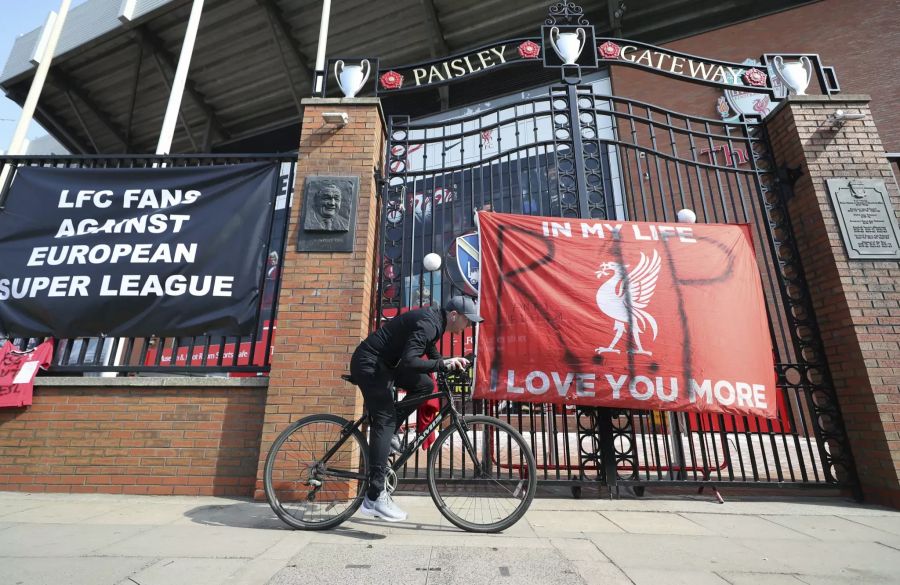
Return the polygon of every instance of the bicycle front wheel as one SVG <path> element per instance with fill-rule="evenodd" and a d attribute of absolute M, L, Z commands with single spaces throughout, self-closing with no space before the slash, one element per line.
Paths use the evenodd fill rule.
<path fill-rule="evenodd" d="M 338 416 L 324 414 L 308 416 L 292 424 L 274 442 L 267 456 L 264 473 L 265 494 L 270 505 L 281 520 L 296 529 L 319 530 L 333 528 L 352 516 L 361 504 L 367 487 L 368 451 L 366 441 L 358 429 L 349 430 L 352 423 Z"/>
<path fill-rule="evenodd" d="M 488 416 L 468 416 L 463 418 L 466 433 L 454 425 L 444 430 L 429 451 L 427 475 L 430 494 L 441 513 L 453 524 L 465 530 L 475 532 L 499 532 L 511 526 L 521 518 L 527 510 L 535 494 L 537 477 L 534 455 L 522 435 L 506 422 Z"/>

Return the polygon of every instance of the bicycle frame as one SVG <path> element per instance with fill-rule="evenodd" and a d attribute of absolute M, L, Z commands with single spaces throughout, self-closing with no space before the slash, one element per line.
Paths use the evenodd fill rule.
<path fill-rule="evenodd" d="M 415 454 L 417 450 L 430 434 L 440 427 L 441 423 L 449 416 L 453 425 L 459 427 L 464 447 L 474 461 L 478 461 L 474 448 L 467 435 L 468 428 L 462 418 L 453 406 L 451 393 L 449 389 L 445 373 L 438 372 L 438 391 L 424 395 L 406 399 L 395 404 L 411 411 L 415 407 L 435 398 L 441 399 L 442 405 L 434 419 L 421 433 L 417 433 L 415 440 L 398 456 L 390 467 L 395 473 Z M 330 459 L 341 447 L 353 432 L 361 428 L 368 418 L 367 412 L 354 422 L 347 425 L 342 429 L 341 437 L 339 441 L 335 443 L 317 464 L 317 469 L 331 476 L 364 481 L 368 478 L 362 474 L 330 468 L 326 465 Z"/>

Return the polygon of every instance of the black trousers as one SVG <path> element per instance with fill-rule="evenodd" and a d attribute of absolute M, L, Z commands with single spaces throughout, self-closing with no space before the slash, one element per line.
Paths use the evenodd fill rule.
<path fill-rule="evenodd" d="M 351 360 L 350 369 L 354 383 L 359 387 L 364 398 L 366 408 L 371 419 L 369 449 L 370 478 L 367 494 L 370 499 L 375 499 L 383 491 L 386 473 L 391 439 L 402 421 L 410 414 L 411 410 L 403 408 L 401 403 L 399 416 L 394 403 L 394 397 L 391 388 L 392 382 L 398 387 L 407 391 L 407 398 L 432 393 L 434 386 L 434 381 L 428 374 L 389 368 L 374 355 L 364 349 L 357 349 Z"/>

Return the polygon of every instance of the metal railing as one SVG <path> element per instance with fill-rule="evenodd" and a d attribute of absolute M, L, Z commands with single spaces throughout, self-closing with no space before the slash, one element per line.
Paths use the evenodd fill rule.
<path fill-rule="evenodd" d="M 198 375 L 260 375 L 269 371 L 271 350 L 275 329 L 275 319 L 290 207 L 290 200 L 297 157 L 296 153 L 281 154 L 118 155 L 71 156 L 65 155 L 29 156 L 0 156 L 0 167 L 8 165 L 13 169 L 0 194 L 1 207 L 18 169 L 24 166 L 68 168 L 107 168 L 200 167 L 255 162 L 281 163 L 280 196 L 284 197 L 284 205 L 273 209 L 271 237 L 265 251 L 267 261 L 265 285 L 261 292 L 254 333 L 248 336 L 184 337 L 98 337 L 57 339 L 50 374 L 114 373 L 124 374 L 155 373 Z M 19 350 L 30 349 L 44 340 L 16 338 L 11 340 Z M 0 322 L 0 341 L 5 336 Z"/>
<path fill-rule="evenodd" d="M 461 391 L 459 408 L 466 412 L 485 412 L 508 420 L 532 443 L 542 481 L 579 485 L 593 480 L 610 485 L 727 483 L 733 485 L 788 485 L 830 488 L 855 485 L 855 471 L 788 216 L 763 124 L 755 117 L 729 121 L 685 115 L 642 102 L 606 95 L 593 86 L 550 87 L 545 95 L 437 123 L 424 123 L 394 115 L 389 124 L 377 314 L 380 319 L 460 293 L 460 283 L 421 269 L 423 257 L 432 251 L 444 256 L 456 237 L 474 228 L 472 210 L 481 209 L 533 215 L 674 222 L 678 209 L 693 208 L 698 222 L 750 224 L 764 288 L 778 379 L 779 419 L 747 417 L 473 401 Z M 468 352 L 467 333 L 444 342 L 442 353 L 458 356 Z M 425 459 L 409 461 L 406 478 L 417 478 Z"/>

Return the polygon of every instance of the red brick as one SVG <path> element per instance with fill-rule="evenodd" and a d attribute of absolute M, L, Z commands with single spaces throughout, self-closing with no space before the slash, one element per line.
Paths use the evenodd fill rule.
<path fill-rule="evenodd" d="M 217 493 L 221 495 L 247 496 L 253 493 L 265 396 L 264 388 L 123 388 L 114 392 L 107 388 L 64 388 L 39 386 L 35 389 L 34 404 L 26 409 L 0 410 L 0 485 L 0 489 L 36 491 L 172 494 L 175 486 L 190 487 L 190 493 Z M 38 432 L 42 435 L 39 445 L 23 448 L 15 437 L 24 434 L 32 437 Z M 168 410 L 180 413 L 177 420 L 162 422 L 159 412 Z M 203 437 L 195 442 L 184 438 L 189 432 L 197 432 Z M 209 425 L 207 430 L 195 431 L 198 419 Z M 149 423 L 143 413 L 156 415 Z M 184 469 L 191 469 L 190 483 Z"/>

